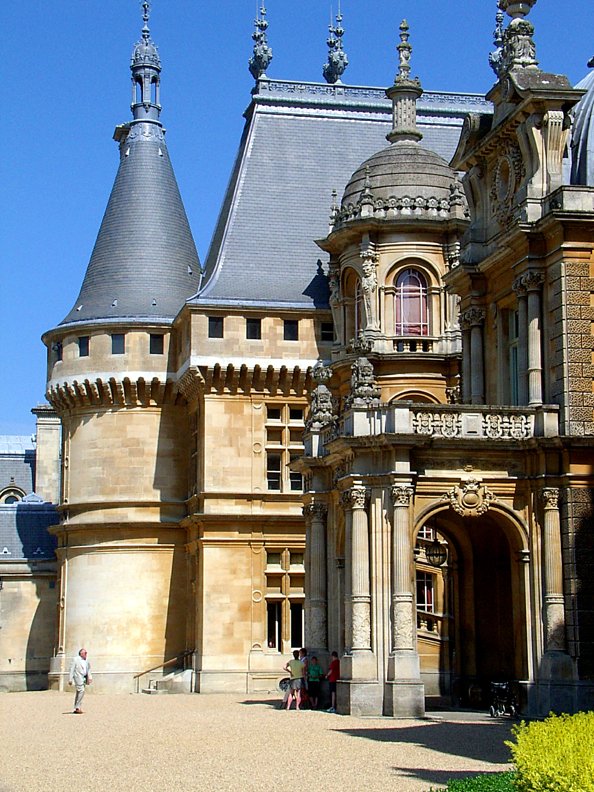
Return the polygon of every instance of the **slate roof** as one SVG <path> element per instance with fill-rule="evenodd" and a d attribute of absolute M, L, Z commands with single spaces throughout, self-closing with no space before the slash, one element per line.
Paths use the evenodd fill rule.
<path fill-rule="evenodd" d="M 574 120 L 571 135 L 572 162 L 571 183 L 589 186 L 594 186 L 594 71 L 590 71 L 583 80 L 578 83 L 575 87 L 587 91 L 573 110 Z M 594 68 L 594 57 L 591 62 Z"/>
<path fill-rule="evenodd" d="M 55 507 L 50 504 L 36 501 L 29 503 L 22 501 L 13 505 L 0 505 L 0 562 L 28 559 L 36 559 L 53 558 L 55 553 L 56 539 L 46 531 L 49 526 L 58 524 L 59 520 Z"/>
<path fill-rule="evenodd" d="M 326 306 L 328 297 L 326 280 L 322 273 L 320 263 L 327 260 L 313 240 L 327 236 L 332 190 L 336 189 L 339 199 L 352 174 L 364 160 L 387 145 L 385 135 L 391 130 L 391 104 L 382 89 L 333 85 L 260 80 L 255 88 L 252 102 L 246 113 L 246 125 L 225 199 L 205 264 L 205 275 L 201 291 L 189 302 L 200 305 L 234 304 L 305 308 Z M 428 92 L 417 103 L 418 125 L 424 136 L 421 144 L 449 161 L 455 150 L 464 118 L 468 112 L 489 113 L 492 107 L 481 95 Z"/>
<path fill-rule="evenodd" d="M 35 465 L 36 455 L 35 446 L 30 436 L 0 436 L 0 491 L 14 485 L 26 493 L 33 491 L 35 476 Z"/>
<path fill-rule="evenodd" d="M 174 318 L 186 300 L 197 289 L 200 267 L 197 252 L 168 153 L 160 123 L 141 121 L 118 127 L 115 137 L 120 143 L 120 165 L 79 295 L 73 307 L 61 324 L 108 320 L 169 322 Z"/>

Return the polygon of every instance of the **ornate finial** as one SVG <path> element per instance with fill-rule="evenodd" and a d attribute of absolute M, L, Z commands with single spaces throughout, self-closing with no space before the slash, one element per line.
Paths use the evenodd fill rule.
<path fill-rule="evenodd" d="M 333 26 L 332 20 L 329 26 L 329 36 L 327 40 L 327 44 L 329 49 L 328 60 L 323 66 L 323 76 L 329 84 L 341 83 L 340 79 L 345 70 L 348 65 L 348 59 L 346 54 L 343 49 L 342 37 L 345 31 L 342 25 L 343 16 L 340 11 L 340 4 L 336 18 L 336 26 Z"/>
<path fill-rule="evenodd" d="M 131 106 L 135 120 L 152 121 L 158 121 L 160 112 L 160 79 L 161 63 L 157 47 L 151 38 L 149 27 L 150 4 L 149 0 L 143 0 L 141 5 L 143 22 L 141 38 L 134 46 L 130 66 L 132 74 L 132 101 Z"/>
<path fill-rule="evenodd" d="M 393 101 L 393 129 L 386 137 L 390 142 L 403 141 L 419 141 L 422 137 L 422 133 L 416 127 L 416 102 L 423 92 L 422 87 L 418 78 L 410 79 L 410 63 L 412 47 L 409 41 L 409 25 L 404 19 L 400 26 L 400 42 L 397 48 L 399 56 L 399 69 L 393 85 L 386 91 L 387 97 Z"/>
<path fill-rule="evenodd" d="M 536 68 L 538 64 L 535 46 L 533 39 L 534 27 L 531 22 L 525 19 L 532 7 L 536 4 L 537 0 L 499 0 L 499 7 L 511 17 L 511 21 L 503 35 L 503 49 L 499 73 L 500 77 L 510 71 L 525 68 Z"/>
<path fill-rule="evenodd" d="M 252 36 L 254 43 L 253 54 L 248 63 L 250 72 L 256 81 L 257 80 L 266 76 L 266 71 L 272 59 L 273 55 L 272 49 L 268 46 L 266 31 L 268 27 L 268 23 L 266 19 L 266 10 L 263 4 L 254 22 L 255 26 L 255 30 Z"/>
<path fill-rule="evenodd" d="M 150 4 L 148 0 L 144 0 L 142 4 L 143 12 L 143 21 L 144 23 L 142 31 L 142 36 L 144 40 L 148 42 L 150 39 L 150 33 L 148 25 L 149 18 L 150 12 Z"/>
<path fill-rule="evenodd" d="M 332 200 L 329 219 L 330 230 L 331 232 L 338 218 L 339 214 L 340 208 L 337 201 L 337 193 L 336 189 L 332 189 Z"/>
<path fill-rule="evenodd" d="M 496 26 L 493 35 L 494 44 L 496 48 L 493 52 L 489 54 L 489 64 L 495 73 L 499 78 L 501 70 L 501 63 L 503 55 L 504 31 L 504 27 L 503 23 L 504 19 L 504 14 L 500 2 L 498 2 L 498 9 L 496 15 Z"/>
<path fill-rule="evenodd" d="M 412 47 L 409 41 L 409 26 L 406 20 L 403 20 L 400 26 L 400 43 L 397 47 L 399 55 L 399 70 L 395 80 L 395 82 L 404 81 L 409 81 L 410 77 L 410 60 L 412 52 Z"/>

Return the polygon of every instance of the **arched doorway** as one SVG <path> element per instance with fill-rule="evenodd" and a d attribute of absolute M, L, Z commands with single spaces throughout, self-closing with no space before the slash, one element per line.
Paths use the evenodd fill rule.
<path fill-rule="evenodd" d="M 527 648 L 527 603 L 522 533 L 506 514 L 492 509 L 480 516 L 464 517 L 447 508 L 423 520 L 416 533 L 416 549 L 417 637 L 422 675 L 429 698 L 435 697 L 464 706 L 486 706 L 489 702 L 491 682 L 526 679 L 528 675 Z M 435 541 L 447 550 L 447 559 L 441 567 L 430 563 L 431 546 Z"/>

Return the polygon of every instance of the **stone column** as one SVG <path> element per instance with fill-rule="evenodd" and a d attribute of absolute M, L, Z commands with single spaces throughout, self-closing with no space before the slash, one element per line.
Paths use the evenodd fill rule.
<path fill-rule="evenodd" d="M 545 627 L 546 631 L 545 644 L 545 651 L 564 651 L 566 646 L 565 639 L 565 619 L 563 589 L 563 574 L 560 517 L 558 506 L 559 489 L 555 488 L 546 488 L 541 491 L 544 505 L 543 547 L 544 555 Z"/>
<path fill-rule="evenodd" d="M 462 369 L 461 378 L 462 394 L 461 392 L 462 403 L 466 404 L 470 403 L 471 397 L 471 351 L 470 347 L 471 339 L 469 325 L 461 319 L 460 324 L 462 332 Z"/>
<path fill-rule="evenodd" d="M 387 714 L 398 717 L 418 717 L 424 715 L 424 686 L 420 678 L 420 666 L 416 642 L 416 623 L 411 571 L 412 555 L 410 519 L 410 505 L 414 490 L 410 484 L 398 482 L 393 485 L 391 492 L 393 507 L 392 556 L 393 577 L 392 584 L 392 649 L 388 663 L 388 689 L 386 699 Z"/>
<path fill-rule="evenodd" d="M 522 280 L 527 290 L 528 363 L 528 403 L 532 406 L 541 405 L 543 401 L 542 386 L 542 364 L 541 301 L 540 294 L 544 277 L 541 272 L 533 271 L 527 273 Z"/>
<path fill-rule="evenodd" d="M 350 491 L 342 492 L 341 501 L 345 514 L 344 563 L 344 630 L 345 632 L 344 643 L 345 654 L 350 654 L 352 646 L 352 604 L 351 600 L 352 594 L 352 503 L 350 495 Z"/>
<path fill-rule="evenodd" d="M 413 491 L 412 487 L 405 485 L 394 485 L 392 489 L 392 497 L 394 513 L 392 544 L 393 583 L 392 592 L 392 650 L 397 651 L 402 649 L 413 650 L 415 643 L 415 637 L 413 631 L 413 615 L 414 599 L 411 587 L 411 577 L 410 573 L 411 555 L 409 508 Z"/>
<path fill-rule="evenodd" d="M 484 404 L 484 362 L 483 339 L 483 326 L 485 318 L 485 313 L 484 309 L 476 307 L 472 307 L 463 313 L 463 318 L 464 324 L 470 328 L 470 402 L 473 404 Z"/>
<path fill-rule="evenodd" d="M 307 590 L 308 594 L 308 613 L 309 621 L 307 631 L 307 646 L 317 650 L 327 650 L 327 590 L 326 571 L 327 567 L 326 550 L 326 531 L 325 524 L 327 512 L 326 504 L 315 502 L 303 508 L 310 525 L 309 533 L 308 564 L 307 571 L 309 575 Z"/>
<path fill-rule="evenodd" d="M 371 650 L 370 576 L 369 561 L 369 530 L 367 513 L 365 509 L 366 499 L 366 489 L 362 486 L 354 486 L 350 491 L 352 511 L 352 526 L 351 585 L 352 635 L 352 652 Z"/>
<path fill-rule="evenodd" d="M 528 402 L 528 387 L 527 383 L 528 361 L 528 339 L 527 298 L 525 285 L 522 278 L 518 278 L 514 281 L 513 288 L 517 295 L 518 305 L 518 355 L 517 360 L 518 370 L 517 374 L 518 378 L 518 401 L 520 405 L 526 405 Z"/>

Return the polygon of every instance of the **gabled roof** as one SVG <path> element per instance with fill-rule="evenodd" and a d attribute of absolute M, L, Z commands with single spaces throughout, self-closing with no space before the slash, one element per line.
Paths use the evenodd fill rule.
<path fill-rule="evenodd" d="M 226 196 L 205 264 L 205 275 L 201 291 L 190 302 L 194 304 L 252 304 L 307 309 L 327 305 L 327 284 L 321 268 L 322 253 L 313 240 L 327 235 L 333 189 L 340 196 L 351 175 L 364 160 L 386 146 L 386 135 L 391 129 L 391 103 L 382 89 L 336 85 L 260 80 L 254 90 L 253 99 L 246 113 L 246 125 Z M 418 125 L 423 134 L 423 146 L 434 151 L 449 161 L 455 149 L 464 117 L 468 112 L 489 113 L 492 107 L 481 95 L 428 92 L 418 102 Z"/>

